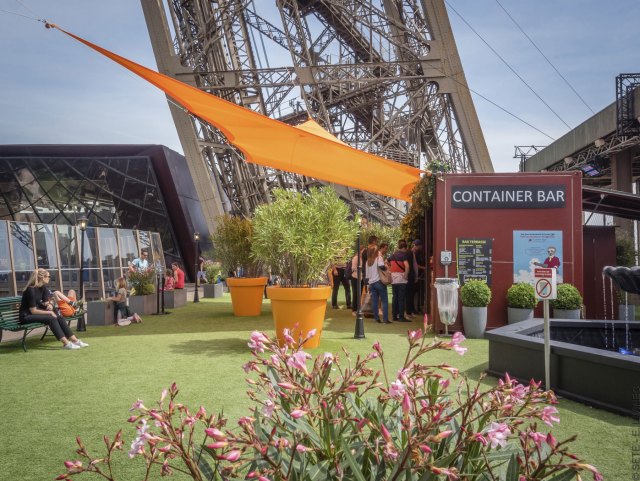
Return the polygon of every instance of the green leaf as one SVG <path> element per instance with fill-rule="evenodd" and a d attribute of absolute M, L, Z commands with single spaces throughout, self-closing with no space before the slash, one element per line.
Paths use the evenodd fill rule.
<path fill-rule="evenodd" d="M 360 469 L 358 464 L 353 456 L 350 451 L 350 447 L 346 445 L 342 451 L 348 463 L 351 470 L 355 477 L 359 481 L 367 481 Z"/>
<path fill-rule="evenodd" d="M 517 457 L 515 453 L 512 453 L 507 469 L 505 481 L 518 481 L 519 473 L 519 465 L 517 461 Z"/>

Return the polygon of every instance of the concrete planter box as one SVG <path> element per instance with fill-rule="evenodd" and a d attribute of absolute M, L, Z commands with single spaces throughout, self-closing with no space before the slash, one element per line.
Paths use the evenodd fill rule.
<path fill-rule="evenodd" d="M 568 319 L 579 320 L 581 316 L 580 317 L 581 311 L 579 310 L 569 310 L 557 309 L 553 309 L 553 318 L 558 319 Z"/>
<path fill-rule="evenodd" d="M 111 301 L 87 301 L 87 314 L 86 323 L 90 326 L 102 326 L 114 324 L 114 310 L 115 304 Z"/>
<path fill-rule="evenodd" d="M 624 320 L 635 321 L 635 304 L 618 304 L 618 320 Z"/>
<path fill-rule="evenodd" d="M 187 291 L 184 289 L 178 289 L 174 290 L 164 291 L 164 296 L 165 308 L 177 308 L 186 305 L 187 301 Z"/>
<path fill-rule="evenodd" d="M 531 319 L 533 318 L 533 309 L 514 308 L 508 307 L 508 324 L 512 324 L 518 322 Z"/>
<path fill-rule="evenodd" d="M 156 312 L 156 294 L 149 294 L 151 295 L 137 296 L 129 296 L 129 307 L 131 314 L 136 313 L 140 315 L 144 315 L 151 314 Z"/>
<path fill-rule="evenodd" d="M 219 298 L 223 296 L 224 292 L 222 283 L 218 283 L 216 284 L 205 284 L 201 287 L 203 287 L 204 295 L 203 297 L 208 298 Z"/>

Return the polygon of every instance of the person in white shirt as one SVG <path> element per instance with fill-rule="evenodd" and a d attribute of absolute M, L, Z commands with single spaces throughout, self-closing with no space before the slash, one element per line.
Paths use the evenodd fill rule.
<path fill-rule="evenodd" d="M 379 250 L 376 246 L 371 246 L 367 249 L 366 276 L 368 280 L 368 284 L 372 302 L 372 308 L 376 322 L 381 323 L 390 324 L 388 316 L 388 297 L 387 286 L 380 282 L 379 269 L 383 271 L 387 269 L 383 256 L 387 247 L 384 243 Z M 382 303 L 382 321 L 380 319 L 380 314 L 378 309 L 379 301 Z"/>

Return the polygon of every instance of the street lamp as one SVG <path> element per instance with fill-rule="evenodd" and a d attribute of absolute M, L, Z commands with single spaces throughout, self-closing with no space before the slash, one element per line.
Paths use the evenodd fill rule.
<path fill-rule="evenodd" d="M 361 227 L 361 219 L 358 223 L 357 241 L 356 245 L 357 251 L 356 253 L 357 257 L 357 292 L 355 293 L 357 310 L 354 337 L 356 339 L 365 339 L 364 326 L 364 319 L 361 307 L 362 276 L 361 267 L 361 254 L 360 249 Z"/>
<path fill-rule="evenodd" d="M 195 249 L 195 262 L 194 266 L 195 278 L 195 284 L 194 303 L 199 303 L 199 285 L 198 266 L 200 246 L 200 234 L 197 232 L 194 233 Z"/>
<path fill-rule="evenodd" d="M 81 232 L 80 260 L 79 277 L 79 297 L 83 306 L 85 306 L 84 285 L 84 254 L 85 234 L 88 224 L 88 218 L 83 214 L 77 219 L 77 225 Z M 85 319 L 83 314 L 78 320 L 76 328 L 77 331 L 86 331 Z"/>

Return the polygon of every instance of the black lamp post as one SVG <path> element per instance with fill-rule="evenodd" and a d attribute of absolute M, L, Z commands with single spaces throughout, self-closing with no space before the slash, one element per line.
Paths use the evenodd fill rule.
<path fill-rule="evenodd" d="M 194 303 L 199 302 L 199 280 L 198 271 L 199 259 L 200 243 L 199 245 L 200 239 L 200 234 L 197 232 L 194 233 L 195 249 L 195 263 L 194 267 L 195 277 L 195 282 Z"/>
<path fill-rule="evenodd" d="M 361 307 L 361 295 L 362 287 L 361 283 L 362 281 L 361 262 L 360 241 L 361 233 L 360 226 L 359 224 L 357 235 L 357 274 L 357 283 L 356 302 L 357 308 L 355 328 L 354 339 L 365 339 L 364 326 L 364 319 Z"/>
<path fill-rule="evenodd" d="M 88 218 L 83 214 L 77 219 L 77 225 L 81 232 L 80 260 L 79 277 L 79 298 L 84 306 L 86 305 L 84 291 L 84 254 L 85 234 L 88 224 Z M 78 331 L 86 331 L 86 327 L 84 315 L 78 319 L 76 329 Z"/>

